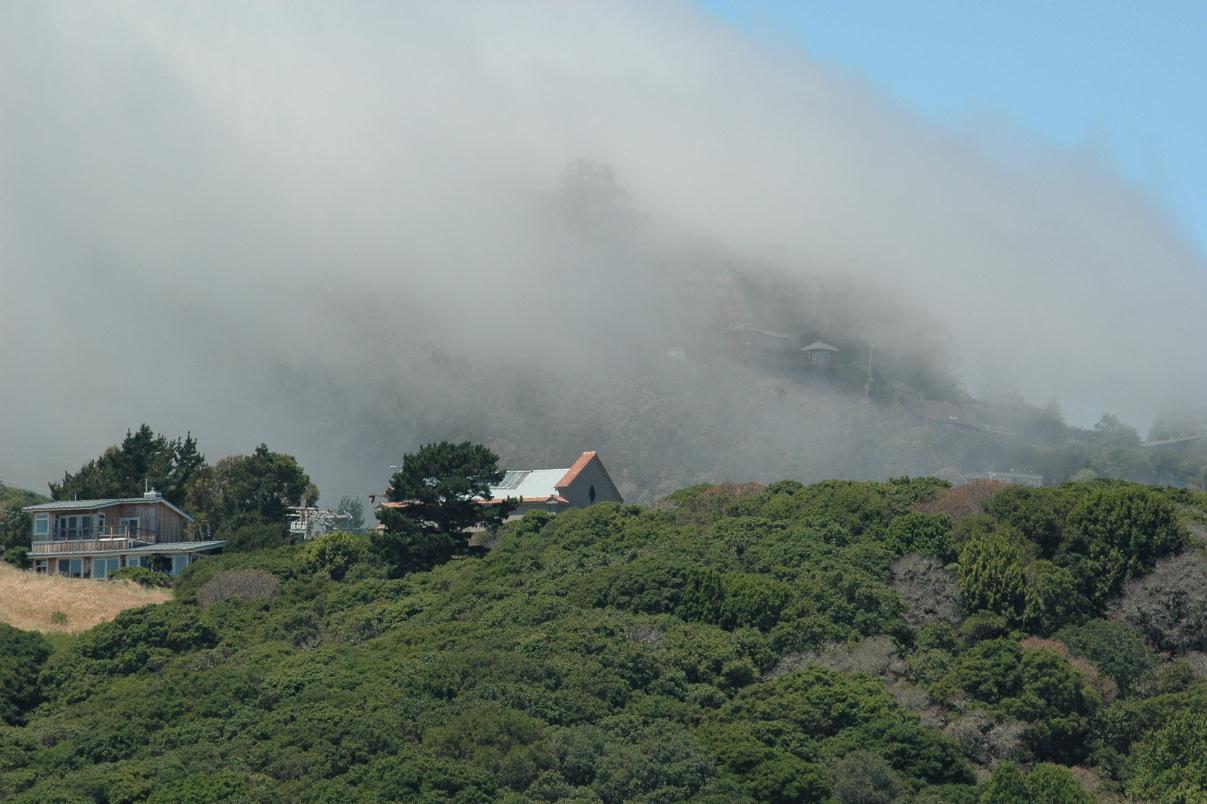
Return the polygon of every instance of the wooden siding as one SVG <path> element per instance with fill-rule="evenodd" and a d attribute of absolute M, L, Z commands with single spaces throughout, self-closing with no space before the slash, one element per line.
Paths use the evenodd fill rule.
<path fill-rule="evenodd" d="M 93 529 L 97 530 L 97 514 L 105 514 L 104 533 L 116 536 L 122 519 L 138 517 L 138 538 L 145 543 L 170 542 L 184 541 L 185 519 L 179 512 L 162 503 L 148 500 L 84 510 L 54 511 L 49 512 L 50 532 L 48 539 L 53 537 L 59 517 L 88 515 L 93 517 Z M 63 545 L 69 543 L 61 541 L 50 542 L 39 541 L 34 538 L 32 552 L 53 552 L 57 549 L 53 547 L 39 550 L 40 545 Z M 100 548 L 106 550 L 123 548 Z M 72 539 L 73 544 L 80 543 Z"/>

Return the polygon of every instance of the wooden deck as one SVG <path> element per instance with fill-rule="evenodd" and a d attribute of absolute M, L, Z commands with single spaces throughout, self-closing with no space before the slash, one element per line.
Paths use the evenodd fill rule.
<path fill-rule="evenodd" d="M 84 554 L 102 552 L 119 552 L 150 545 L 156 542 L 149 534 L 140 538 L 127 535 L 118 535 L 90 539 L 38 542 L 33 542 L 28 555 L 32 556 L 62 553 L 79 553 Z"/>

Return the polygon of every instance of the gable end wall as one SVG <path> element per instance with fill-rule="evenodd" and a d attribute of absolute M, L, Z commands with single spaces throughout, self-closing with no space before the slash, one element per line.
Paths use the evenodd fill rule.
<path fill-rule="evenodd" d="M 606 502 L 623 502 L 621 496 L 615 489 L 599 460 L 595 459 L 588 464 L 568 487 L 559 490 L 562 495 L 569 500 L 571 507 L 585 507 L 592 504 L 589 494 L 589 490 L 593 484 L 596 492 L 595 503 Z"/>

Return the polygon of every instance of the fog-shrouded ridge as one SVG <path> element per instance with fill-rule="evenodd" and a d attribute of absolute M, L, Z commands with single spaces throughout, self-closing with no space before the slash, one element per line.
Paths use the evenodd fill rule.
<path fill-rule="evenodd" d="M 1205 263 L 1160 208 L 1086 152 L 1058 150 L 1005 129 L 982 139 L 952 135 L 912 116 L 869 86 L 818 67 L 804 54 L 750 40 L 681 4 L 83 4 L 15 2 L 0 6 L 0 479 L 37 486 L 88 459 L 143 420 L 170 436 L 191 429 L 211 459 L 266 442 L 300 457 L 328 497 L 377 489 L 401 454 L 435 438 L 482 438 L 511 465 L 568 464 L 580 449 L 600 448 L 628 496 L 646 500 L 692 481 L 876 476 L 937 471 L 949 458 L 903 405 L 863 400 L 863 393 L 736 358 L 726 327 L 742 325 L 879 352 L 978 389 L 1008 388 L 1037 403 L 1056 398 L 1072 422 L 1088 423 L 1108 409 L 1142 427 L 1166 401 L 1203 399 Z"/>

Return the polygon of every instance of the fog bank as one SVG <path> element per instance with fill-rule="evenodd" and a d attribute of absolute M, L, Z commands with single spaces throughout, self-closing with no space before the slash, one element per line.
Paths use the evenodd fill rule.
<path fill-rule="evenodd" d="M 739 325 L 845 344 L 853 373 L 867 345 L 951 373 L 970 390 L 1010 388 L 1036 404 L 1056 398 L 1071 421 L 1088 424 L 1108 410 L 1142 427 L 1164 402 L 1203 399 L 1205 263 L 1157 206 L 1086 152 L 1055 149 L 1012 131 L 995 132 L 991 143 L 962 138 L 916 118 L 866 85 L 721 26 L 687 4 L 127 4 L 9 3 L 0 8 L 0 479 L 40 487 L 145 421 L 168 435 L 193 430 L 211 460 L 266 442 L 300 457 L 328 498 L 378 488 L 401 454 L 435 438 L 485 439 L 513 466 L 571 461 L 579 449 L 600 448 L 629 495 L 650 496 L 696 480 L 856 477 L 935 471 L 947 461 L 941 444 L 908 435 L 909 411 L 735 356 L 726 328 Z"/>

